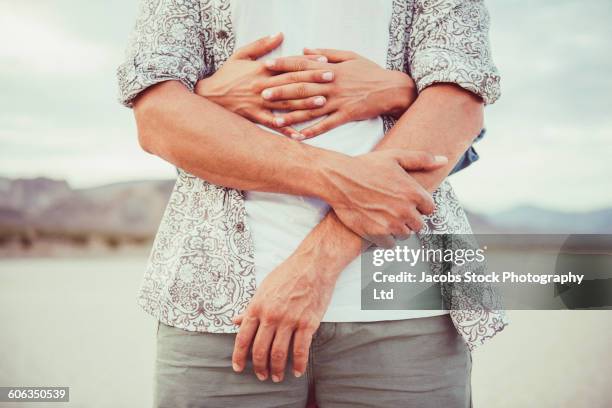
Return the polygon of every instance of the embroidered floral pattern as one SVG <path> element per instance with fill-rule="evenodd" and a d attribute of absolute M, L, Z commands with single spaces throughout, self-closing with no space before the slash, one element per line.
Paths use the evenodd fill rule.
<path fill-rule="evenodd" d="M 411 0 L 413 20 L 407 38 L 406 69 L 415 80 L 419 92 L 433 83 L 442 82 L 455 83 L 472 92 L 481 96 L 486 104 L 491 104 L 500 97 L 500 77 L 492 60 L 488 35 L 489 27 L 489 15 L 483 0 Z"/>
<path fill-rule="evenodd" d="M 214 185 L 180 170 L 179 175 L 156 236 L 140 292 L 139 303 L 145 310 L 166 324 L 187 330 L 226 333 L 237 332 L 230 319 L 245 309 L 255 290 L 253 247 L 245 216 L 244 197 L 240 191 Z M 487 40 L 487 14 L 481 1 L 393 0 L 393 10 L 389 33 L 388 68 L 411 72 L 420 89 L 434 82 L 455 82 L 480 95 L 489 103 L 497 99 L 499 78 L 491 62 Z M 228 0 L 144 0 L 125 62 L 118 69 L 121 102 L 128 106 L 136 95 L 147 87 L 166 80 L 179 80 L 192 90 L 198 79 L 213 74 L 233 53 L 235 42 Z M 490 287 L 467 288 L 447 285 L 442 288 L 443 297 L 450 307 L 453 321 L 471 349 L 504 328 L 506 323 L 497 298 Z M 433 194 L 438 210 L 426 220 L 426 227 L 418 235 L 426 248 L 439 248 L 454 244 L 465 244 L 458 239 L 471 231 L 464 212 L 447 181 Z M 386 131 L 395 123 L 387 116 L 384 121 Z M 431 265 L 439 274 L 446 265 Z"/>
<path fill-rule="evenodd" d="M 455 82 L 442 71 L 428 78 L 423 67 L 427 68 L 425 64 L 415 67 L 413 63 L 422 64 L 418 58 L 426 52 L 430 54 L 440 53 L 440 58 L 454 58 L 446 51 L 438 47 L 441 40 L 437 37 L 431 38 L 417 32 L 415 26 L 420 24 L 422 29 L 426 29 L 426 16 L 436 16 L 437 20 L 448 22 L 454 20 L 447 13 L 457 12 L 456 7 L 450 7 L 449 2 L 439 1 L 436 7 L 426 5 L 427 1 L 393 0 L 393 15 L 390 24 L 387 64 L 388 69 L 410 72 L 420 90 L 434 82 Z M 459 333 L 464 337 L 471 351 L 504 328 L 508 323 L 498 295 L 489 284 L 472 285 L 446 284 L 442 286 L 443 300 Z M 444 181 L 434 193 L 433 197 L 436 205 L 436 212 L 425 219 L 425 228 L 417 234 L 425 249 L 461 247 L 466 248 L 477 247 L 477 243 L 470 241 L 472 232 L 465 213 L 448 181 Z M 499 78 L 490 59 L 481 61 L 474 55 L 473 66 L 464 70 L 471 72 L 471 77 L 464 78 L 459 84 L 469 90 L 482 96 L 485 101 L 492 103 L 499 95 Z M 487 13 L 481 1 L 476 1 L 470 15 L 472 19 L 479 29 L 469 38 L 465 38 L 466 30 L 461 39 L 447 39 L 441 41 L 456 46 L 460 43 L 478 43 L 473 48 L 485 47 L 484 54 L 489 55 Z M 493 74 L 497 79 L 491 88 L 479 87 L 477 82 L 470 82 L 469 78 L 485 77 Z M 465 272 L 459 267 L 454 265 L 432 264 L 432 272 L 439 274 L 450 267 L 452 273 L 461 274 Z M 384 117 L 385 132 L 392 128 L 396 121 L 390 117 Z M 438 36 L 451 37 L 455 34 L 438 30 Z M 459 55 L 465 48 L 449 48 Z M 470 271 L 474 273 L 484 273 L 484 264 L 480 271 Z"/>

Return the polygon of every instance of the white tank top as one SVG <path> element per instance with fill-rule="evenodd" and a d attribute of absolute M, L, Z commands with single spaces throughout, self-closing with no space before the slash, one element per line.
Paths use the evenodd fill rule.
<path fill-rule="evenodd" d="M 390 21 L 392 12 L 392 0 L 233 0 L 231 13 L 235 31 L 237 48 L 263 37 L 282 31 L 285 39 L 278 49 L 263 58 L 267 59 L 282 56 L 301 55 L 304 47 L 315 48 L 333 48 L 357 52 L 384 67 L 386 63 Z M 290 195 L 256 192 L 247 192 L 245 203 L 248 223 L 254 242 L 256 279 L 258 286 L 269 272 L 290 256 L 307 235 L 321 220 L 330 208 L 326 203 L 317 199 Z M 331 302 L 323 320 L 328 322 L 393 320 L 438 315 L 446 312 L 441 311 L 409 311 L 361 310 L 361 270 L 359 257 L 341 272 Z M 383 136 L 383 124 L 380 118 L 348 123 L 303 143 L 354 156 L 370 152 Z M 429 265 L 417 264 L 415 270 L 429 270 Z M 420 247 L 419 241 L 415 237 L 409 241 L 416 248 Z M 303 123 L 298 129 L 309 125 Z"/>

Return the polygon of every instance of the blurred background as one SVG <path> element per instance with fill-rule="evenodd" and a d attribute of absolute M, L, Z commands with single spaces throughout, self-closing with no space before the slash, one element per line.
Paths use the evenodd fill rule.
<path fill-rule="evenodd" d="M 138 10 L 138 0 L 79 1 L 75 0 L 0 0 L 0 305 L 0 386 L 71 386 L 71 407 L 150 406 L 154 347 L 154 321 L 136 307 L 135 296 L 152 239 L 173 184 L 174 167 L 139 150 L 131 111 L 117 104 L 115 70 L 121 59 Z M 612 56 L 610 52 L 612 4 L 609 0 L 570 1 L 489 0 L 494 57 L 502 75 L 502 99 L 486 111 L 487 137 L 475 146 L 482 160 L 450 179 L 478 232 L 569 233 L 612 233 L 612 98 Z M 612 393 L 605 377 L 612 367 L 612 315 L 606 311 L 524 312 L 509 312 L 513 323 L 502 335 L 474 355 L 474 402 L 478 407 L 612 407 Z"/>

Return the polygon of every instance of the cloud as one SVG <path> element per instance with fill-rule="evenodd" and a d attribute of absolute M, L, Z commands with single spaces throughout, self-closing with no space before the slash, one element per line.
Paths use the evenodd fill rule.
<path fill-rule="evenodd" d="M 463 201 L 470 207 L 485 211 L 493 211 L 522 203 L 528 203 L 559 209 L 589 209 L 612 205 L 612 198 L 609 177 L 612 172 L 612 126 L 610 94 L 612 90 L 612 54 L 607 52 L 608 42 L 612 35 L 612 3 L 603 0 L 581 1 L 560 1 L 492 0 L 488 3 L 492 19 L 491 38 L 495 60 L 502 74 L 502 99 L 486 111 L 487 138 L 476 147 L 482 158 L 474 167 L 451 179 Z"/>
<path fill-rule="evenodd" d="M 612 2 L 606 0 L 574 1 L 552 0 L 487 0 L 492 19 L 491 36 L 494 58 L 502 74 L 503 99 L 486 110 L 487 138 L 477 145 L 482 161 L 450 179 L 466 206 L 485 211 L 492 211 L 522 203 L 528 203 L 562 209 L 587 209 L 612 205 L 609 177 L 612 172 L 612 99 L 612 54 L 607 52 L 612 34 Z M 5 39 L 0 47 L 0 80 L 3 94 L 0 100 L 0 174 L 14 176 L 50 176 L 67 179 L 76 186 L 139 178 L 173 177 L 173 167 L 139 150 L 131 112 L 116 103 L 115 67 L 121 62 L 129 33 L 133 27 L 138 0 L 110 0 L 99 2 L 65 0 L 22 2 L 0 0 L 0 36 Z"/>
<path fill-rule="evenodd" d="M 41 176 L 69 180 L 72 185 L 83 187 L 98 185 L 111 182 L 138 179 L 156 179 L 171 178 L 176 175 L 174 167 L 156 157 L 142 153 L 131 125 L 128 133 L 124 127 L 101 126 L 96 128 L 91 127 L 50 129 L 33 126 L 29 118 L 20 118 L 13 131 L 0 131 L 2 150 L 0 164 L 0 175 L 12 177 L 34 177 Z M 130 132 L 135 136 L 125 136 Z"/>
<path fill-rule="evenodd" d="M 104 68 L 110 59 L 111 50 L 100 44 L 82 39 L 78 36 L 65 31 L 60 27 L 49 24 L 44 18 L 6 7 L 0 15 L 0 37 L 4 39 L 0 52 L 0 61 L 2 61 L 2 71 L 18 72 L 24 75 L 51 75 L 76 76 L 86 75 Z"/>

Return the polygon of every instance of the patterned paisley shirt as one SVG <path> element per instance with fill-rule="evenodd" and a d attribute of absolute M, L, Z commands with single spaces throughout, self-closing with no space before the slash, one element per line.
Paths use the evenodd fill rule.
<path fill-rule="evenodd" d="M 139 295 L 139 304 L 149 313 L 165 324 L 191 331 L 230 333 L 238 331 L 231 318 L 245 309 L 256 289 L 253 246 L 245 217 L 244 197 L 242 191 L 214 185 L 179 169 L 179 175 L 155 239 Z M 489 17 L 482 0 L 393 0 L 393 11 L 389 29 L 387 68 L 409 73 L 416 83 L 419 91 L 436 82 L 454 83 L 482 97 L 487 105 L 499 98 L 499 75 L 492 61 L 488 37 Z M 130 107 L 134 97 L 148 87 L 165 80 L 178 80 L 192 90 L 198 80 L 213 74 L 233 54 L 235 42 L 230 11 L 230 0 L 142 0 L 141 9 L 125 62 L 117 69 L 121 102 Z M 472 349 L 502 330 L 507 323 L 497 295 L 490 285 L 456 284 L 442 284 L 442 295 L 456 328 Z M 467 218 L 448 181 L 444 181 L 434 194 L 437 211 L 426 219 L 426 226 L 418 235 L 424 248 L 446 248 L 465 245 L 471 231 Z M 464 273 L 459 266 L 433 263 L 432 273 Z M 395 125 L 392 118 L 384 117 L 385 131 Z"/>

